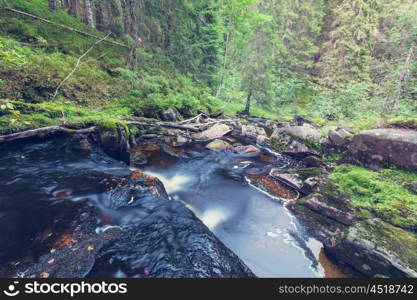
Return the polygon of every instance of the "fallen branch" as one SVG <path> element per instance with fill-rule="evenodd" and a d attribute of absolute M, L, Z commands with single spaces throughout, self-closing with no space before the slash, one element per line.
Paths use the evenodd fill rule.
<path fill-rule="evenodd" d="M 75 72 L 78 68 L 80 64 L 82 59 L 98 44 L 108 38 L 111 34 L 111 32 L 101 39 L 97 41 L 84 53 L 78 58 L 76 66 L 73 69 L 61 82 L 56 89 L 54 94 L 52 98 L 54 101 L 59 91 L 63 85 Z"/>
<path fill-rule="evenodd" d="M 96 132 L 98 129 L 98 127 L 93 127 L 82 129 L 77 130 L 64 127 L 60 126 L 49 126 L 51 127 L 46 127 L 35 129 L 20 132 L 11 134 L 5 135 L 0 136 L 0 143 L 13 141 L 15 140 L 28 138 L 48 134 L 52 134 L 61 132 L 63 133 L 80 134 L 84 134 Z"/>
<path fill-rule="evenodd" d="M 80 34 L 86 36 L 94 38 L 98 40 L 102 38 L 95 35 L 85 32 L 79 30 L 65 25 L 54 22 L 38 16 L 31 14 L 15 9 L 8 7 L 1 6 L 0 9 L 2 9 L 6 10 L 33 18 L 41 21 L 47 23 L 63 28 L 67 30 L 75 32 Z M 112 41 L 107 41 L 105 42 L 109 43 L 123 47 L 128 48 L 128 46 L 118 42 Z"/>
<path fill-rule="evenodd" d="M 179 124 L 183 124 L 192 123 L 195 121 L 197 122 L 195 123 L 199 123 L 200 116 L 201 117 L 208 117 L 205 114 L 201 113 L 200 114 L 192 118 L 179 122 Z"/>
<path fill-rule="evenodd" d="M 176 123 L 160 122 L 143 122 L 130 119 L 122 119 L 125 121 L 129 124 L 138 126 L 151 127 L 162 127 L 176 129 L 189 131 L 194 132 L 200 132 L 200 129 L 197 128 L 192 126 L 180 125 Z"/>

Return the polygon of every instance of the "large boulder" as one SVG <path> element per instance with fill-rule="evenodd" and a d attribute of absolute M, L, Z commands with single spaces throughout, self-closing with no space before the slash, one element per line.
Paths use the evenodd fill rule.
<path fill-rule="evenodd" d="M 168 108 L 168 109 L 163 111 L 160 116 L 163 121 L 175 122 L 181 120 L 181 115 L 178 111 L 177 109 L 173 108 Z"/>
<path fill-rule="evenodd" d="M 405 129 L 399 129 L 388 128 L 384 129 L 377 129 L 360 132 L 354 136 L 352 143 L 348 146 L 350 156 L 346 159 L 350 162 L 359 164 L 371 168 L 375 169 L 392 165 L 411 170 L 417 170 L 417 131 Z"/>
<path fill-rule="evenodd" d="M 337 128 L 339 129 L 331 130 L 329 131 L 328 135 L 328 139 L 330 144 L 333 145 L 340 147 L 346 146 L 351 141 L 349 140 L 350 134 L 347 130 L 342 128 Z"/>
<path fill-rule="evenodd" d="M 279 150 L 283 151 L 288 152 L 289 155 L 301 153 L 309 153 L 309 152 L 317 154 L 319 149 L 321 149 L 321 145 L 324 141 L 324 139 L 321 135 L 319 130 L 308 124 L 304 124 L 301 126 L 294 126 L 280 127 L 275 129 L 272 134 L 270 138 L 273 146 Z"/>
<path fill-rule="evenodd" d="M 417 278 L 415 260 L 408 255 L 409 249 L 414 249 L 416 242 L 415 236 L 409 233 L 376 219 L 365 222 L 359 222 L 348 229 L 343 238 L 339 239 L 328 240 L 324 244 L 326 252 L 330 254 L 339 261 L 354 267 L 358 271 L 363 274 L 370 277 L 378 276 L 391 277 L 406 277 Z"/>
<path fill-rule="evenodd" d="M 303 141 L 309 141 L 317 143 L 319 143 L 322 141 L 322 137 L 319 130 L 308 124 L 304 124 L 301 126 L 291 126 L 279 128 L 275 129 L 273 136 L 277 136 L 281 134 L 284 134 L 289 135 Z"/>
<path fill-rule="evenodd" d="M 231 128 L 227 125 L 225 124 L 219 123 L 214 125 L 208 129 L 203 131 L 203 132 L 195 134 L 193 137 L 199 140 L 209 140 L 216 139 L 222 137 L 230 132 L 231 132 Z"/>
<path fill-rule="evenodd" d="M 310 234 L 315 237 L 323 243 L 325 251 L 342 264 L 350 267 L 363 276 L 404 277 L 417 277 L 417 256 L 415 252 L 408 250 L 417 248 L 417 237 L 415 233 L 392 225 L 362 211 L 353 205 L 349 196 L 340 191 L 327 174 L 323 174 L 319 180 L 319 187 L 314 189 L 314 193 L 305 198 L 301 198 L 293 202 L 288 206 L 306 223 L 306 227 Z"/>

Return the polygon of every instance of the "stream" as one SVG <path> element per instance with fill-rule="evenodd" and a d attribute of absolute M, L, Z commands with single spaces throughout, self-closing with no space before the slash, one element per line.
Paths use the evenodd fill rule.
<path fill-rule="evenodd" d="M 158 223 L 161 217 L 170 214 L 172 219 L 181 223 L 177 226 L 168 220 L 173 228 L 159 233 L 149 230 L 136 240 L 131 236 L 114 241 L 106 249 L 105 242 L 97 243 L 102 249 L 96 260 L 82 270 L 77 270 L 81 276 L 94 277 L 133 277 L 153 274 L 157 277 L 168 277 L 187 276 L 192 271 L 182 272 L 178 266 L 187 262 L 167 262 L 178 255 L 172 253 L 172 245 L 178 246 L 179 251 L 201 251 L 200 247 L 207 247 L 211 259 L 220 265 L 195 276 L 216 276 L 229 256 L 231 267 L 224 268 L 231 272 L 247 272 L 239 264 L 238 256 L 257 277 L 324 277 L 338 268 L 323 256 L 321 243 L 308 236 L 303 226 L 287 209 L 283 200 L 270 195 L 252 184 L 247 175 L 256 172 L 264 173 L 270 164 L 271 159 L 261 159 L 225 151 L 208 150 L 199 144 L 170 153 L 157 146 L 148 151 L 147 163 L 139 169 L 147 174 L 156 177 L 163 183 L 170 200 L 165 202 L 157 198 L 138 196 L 138 202 L 132 197 L 130 201 L 122 204 L 114 200 L 114 191 L 108 186 L 129 176 L 138 169 L 110 157 L 92 142 L 85 146 L 85 140 L 74 140 L 62 137 L 43 141 L 16 143 L 0 149 L 0 273 L 2 277 L 29 276 L 29 270 L 40 261 L 59 261 L 59 256 L 50 257 L 58 249 L 68 247 L 77 241 L 72 233 L 82 227 L 93 210 L 97 216 L 89 226 L 96 232 L 104 232 L 103 228 L 118 227 L 137 233 L 152 222 Z M 272 159 L 275 168 L 285 168 L 299 164 L 289 158 L 264 150 L 264 155 Z M 186 207 L 214 233 L 213 238 L 197 223 Z M 194 232 L 203 233 L 206 240 L 200 240 L 202 246 L 196 246 L 193 236 Z M 224 258 L 216 258 L 219 253 L 226 253 Z M 227 248 L 216 242 L 215 235 Z M 162 245 L 161 238 L 167 239 Z M 189 228 L 191 232 L 181 232 Z"/>

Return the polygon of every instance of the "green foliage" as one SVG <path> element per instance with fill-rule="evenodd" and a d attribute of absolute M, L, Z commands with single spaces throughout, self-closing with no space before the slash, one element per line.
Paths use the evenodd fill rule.
<path fill-rule="evenodd" d="M 388 124 L 393 126 L 417 130 L 417 118 L 405 118 L 399 117 L 397 118 L 389 119 Z"/>
<path fill-rule="evenodd" d="M 352 205 L 360 209 L 368 210 L 383 220 L 395 226 L 401 227 L 406 229 L 417 230 L 417 196 L 413 194 L 407 189 L 407 185 L 417 181 L 417 174 L 412 172 L 390 169 L 383 170 L 379 172 L 368 170 L 361 167 L 349 165 L 342 165 L 337 167 L 330 177 L 336 184 L 340 193 L 350 196 Z"/>

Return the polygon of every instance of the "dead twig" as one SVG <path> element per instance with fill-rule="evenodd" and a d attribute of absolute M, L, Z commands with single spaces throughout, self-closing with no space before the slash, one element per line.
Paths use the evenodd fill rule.
<path fill-rule="evenodd" d="M 85 52 L 78 58 L 76 65 L 73 69 L 61 82 L 56 89 L 54 94 L 52 98 L 52 100 L 55 100 L 56 96 L 57 96 L 59 91 L 63 85 L 75 72 L 78 68 L 80 64 L 82 59 L 98 44 L 108 38 L 111 34 L 111 32 L 101 39 L 97 41 Z"/>

